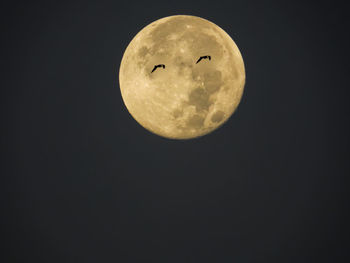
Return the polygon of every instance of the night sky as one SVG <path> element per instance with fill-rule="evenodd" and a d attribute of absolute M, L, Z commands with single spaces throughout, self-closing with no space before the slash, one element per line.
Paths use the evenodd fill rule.
<path fill-rule="evenodd" d="M 349 262 L 349 145 L 349 30 L 349 11 L 338 1 L 224 1 L 72 1 L 15 1 L 1 4 L 1 116 L 1 236 L 5 242 L 2 262 L 69 262 L 121 262 L 201 262 L 284 262 Z M 178 14 L 196 15 L 213 22 L 225 30 L 237 44 L 245 61 L 246 81 L 244 93 L 238 109 L 221 128 L 201 138 L 181 141 L 162 138 L 145 130 L 129 114 L 121 98 L 118 77 L 120 61 L 129 42 L 143 27 L 160 18 Z"/>

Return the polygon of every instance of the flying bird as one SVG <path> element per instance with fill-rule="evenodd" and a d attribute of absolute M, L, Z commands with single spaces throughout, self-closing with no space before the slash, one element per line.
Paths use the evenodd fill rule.
<path fill-rule="evenodd" d="M 155 65 L 152 71 L 150 72 L 153 73 L 157 68 L 162 67 L 164 69 L 165 69 L 165 65 L 163 64 L 158 64 L 160 65 Z"/>
<path fill-rule="evenodd" d="M 196 63 L 197 64 L 198 63 L 203 59 L 207 59 L 211 60 L 211 56 L 207 55 L 208 56 L 201 56 Z"/>

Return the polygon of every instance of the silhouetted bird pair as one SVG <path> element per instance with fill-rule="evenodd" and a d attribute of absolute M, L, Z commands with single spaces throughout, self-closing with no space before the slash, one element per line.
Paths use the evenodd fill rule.
<path fill-rule="evenodd" d="M 197 60 L 196 64 L 198 63 L 203 59 L 207 59 L 211 60 L 211 56 L 210 56 L 206 55 L 208 56 L 202 56 Z M 164 69 L 165 69 L 165 65 L 163 64 L 158 64 L 160 65 L 155 65 L 152 71 L 150 72 L 153 73 L 157 68 L 162 67 Z"/>

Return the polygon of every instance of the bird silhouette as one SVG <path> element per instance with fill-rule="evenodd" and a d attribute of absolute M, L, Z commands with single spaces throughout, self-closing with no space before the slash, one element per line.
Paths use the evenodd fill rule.
<path fill-rule="evenodd" d="M 157 68 L 162 67 L 164 69 L 165 69 L 165 65 L 163 64 L 158 64 L 160 65 L 155 65 L 152 71 L 150 72 L 153 73 Z"/>
<path fill-rule="evenodd" d="M 207 59 L 211 60 L 211 56 L 207 55 L 206 56 L 202 56 L 197 60 L 196 65 L 198 63 L 203 59 Z"/>

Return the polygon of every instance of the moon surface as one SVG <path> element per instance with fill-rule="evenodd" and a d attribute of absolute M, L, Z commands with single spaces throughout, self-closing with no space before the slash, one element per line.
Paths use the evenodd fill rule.
<path fill-rule="evenodd" d="M 243 59 L 237 45 L 223 29 L 208 20 L 199 17 L 186 15 L 177 15 L 163 18 L 155 21 L 143 28 L 132 40 L 126 49 L 121 62 L 119 73 L 120 88 L 123 100 L 129 112 L 139 124 L 151 132 L 166 138 L 177 139 L 187 139 L 199 137 L 209 133 L 216 129 L 226 122 L 236 109 L 242 97 L 245 81 L 245 71 Z M 204 57 L 198 63 L 199 57 Z"/>

